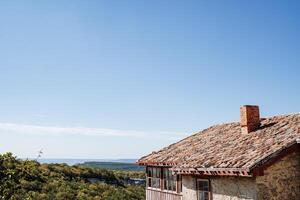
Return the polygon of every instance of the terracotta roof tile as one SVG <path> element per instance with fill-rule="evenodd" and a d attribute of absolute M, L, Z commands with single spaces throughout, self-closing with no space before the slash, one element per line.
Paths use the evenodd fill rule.
<path fill-rule="evenodd" d="M 226 124 L 216 125 L 197 133 L 169 146 L 164 148 L 158 152 L 154 152 L 142 158 L 137 162 L 141 163 L 175 163 L 174 166 L 181 168 L 242 168 L 249 169 L 265 158 L 287 147 L 293 143 L 300 142 L 300 113 L 292 114 L 272 117 L 261 120 L 261 125 L 257 130 L 247 134 L 242 134 L 240 124 L 236 122 Z"/>

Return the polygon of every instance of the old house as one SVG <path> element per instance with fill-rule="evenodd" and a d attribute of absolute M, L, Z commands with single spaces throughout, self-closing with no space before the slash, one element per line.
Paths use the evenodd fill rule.
<path fill-rule="evenodd" d="M 146 200 L 224 200 L 228 199 L 237 200 L 243 199 L 264 200 L 272 199 L 285 200 L 300 200 L 300 113 L 276 116 L 267 118 L 260 118 L 259 110 L 258 106 L 251 106 L 247 105 L 240 108 L 240 122 L 236 122 L 212 126 L 180 141 L 162 149 L 158 152 L 154 152 L 138 160 L 138 165 L 146 165 L 147 177 Z"/>

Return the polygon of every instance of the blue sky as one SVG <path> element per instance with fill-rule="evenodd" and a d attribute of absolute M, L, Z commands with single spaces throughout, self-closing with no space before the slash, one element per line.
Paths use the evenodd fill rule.
<path fill-rule="evenodd" d="M 262 116 L 299 112 L 300 87 L 300 24 L 299 1 L 130 1 L 26 1 L 0 1 L 0 12 L 0 152 L 10 151 L 21 157 L 35 157 L 41 148 L 45 158 L 137 158 L 213 124 L 239 120 L 239 106 L 243 104 L 255 104 L 260 105 Z"/>

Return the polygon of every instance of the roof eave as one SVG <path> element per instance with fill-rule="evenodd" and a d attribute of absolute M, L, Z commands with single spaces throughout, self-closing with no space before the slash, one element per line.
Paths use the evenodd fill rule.
<path fill-rule="evenodd" d="M 172 168 L 172 171 L 176 174 L 189 175 L 193 175 L 212 176 L 235 176 L 252 177 L 252 173 L 251 172 L 248 168 Z"/>
<path fill-rule="evenodd" d="M 160 162 L 144 161 L 138 161 L 137 164 L 141 166 L 176 166 L 177 164 L 178 163 L 172 162 Z"/>
<path fill-rule="evenodd" d="M 283 148 L 282 148 L 270 155 L 264 158 L 257 162 L 253 165 L 249 167 L 250 171 L 254 171 L 258 169 L 265 169 L 272 165 L 284 157 L 290 154 L 295 152 L 300 151 L 300 143 L 299 139 L 296 139 L 296 140 Z"/>

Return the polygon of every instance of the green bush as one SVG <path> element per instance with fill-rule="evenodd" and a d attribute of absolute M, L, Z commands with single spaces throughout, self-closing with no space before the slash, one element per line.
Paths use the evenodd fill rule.
<path fill-rule="evenodd" d="M 0 199 L 7 200 L 75 200 L 145 200 L 145 191 L 144 186 L 138 186 L 126 185 L 124 180 L 128 179 L 129 177 L 140 178 L 144 178 L 144 173 L 140 172 L 125 172 L 79 166 L 69 166 L 65 164 L 41 164 L 35 161 L 27 160 L 23 161 L 17 158 L 10 153 L 0 155 Z M 101 181 L 93 183 L 89 182 L 89 178 L 93 178 Z"/>

